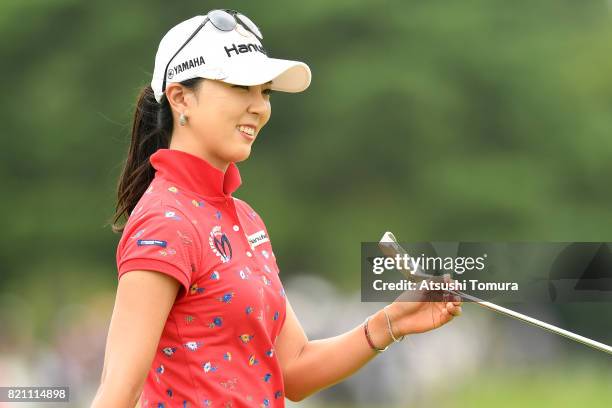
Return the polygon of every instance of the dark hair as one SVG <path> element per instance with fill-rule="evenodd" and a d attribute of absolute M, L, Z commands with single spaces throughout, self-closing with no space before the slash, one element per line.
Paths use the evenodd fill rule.
<path fill-rule="evenodd" d="M 149 161 L 149 157 L 160 148 L 168 148 L 171 140 L 173 125 L 173 119 L 170 105 L 164 94 L 159 104 L 155 99 L 152 87 L 148 85 L 141 90 L 137 99 L 132 128 L 131 142 L 123 170 L 120 176 L 117 188 L 117 203 L 111 226 L 114 233 L 121 233 L 126 225 L 119 222 L 124 215 L 128 218 L 139 200 L 154 178 L 155 171 Z M 196 90 L 203 78 L 194 78 L 179 83 L 192 90 Z"/>

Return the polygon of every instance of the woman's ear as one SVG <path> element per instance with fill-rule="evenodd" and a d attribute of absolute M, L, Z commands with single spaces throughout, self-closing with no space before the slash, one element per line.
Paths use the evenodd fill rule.
<path fill-rule="evenodd" d="M 170 105 L 174 111 L 181 113 L 186 113 L 189 108 L 189 99 L 193 97 L 192 92 L 178 83 L 172 83 L 167 86 L 166 91 L 166 96 Z"/>

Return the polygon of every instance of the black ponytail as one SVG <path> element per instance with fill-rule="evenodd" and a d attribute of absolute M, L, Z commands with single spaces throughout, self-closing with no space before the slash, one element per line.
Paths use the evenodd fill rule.
<path fill-rule="evenodd" d="M 173 125 L 173 118 L 171 108 L 164 94 L 159 104 L 155 99 L 153 89 L 148 85 L 142 89 L 138 97 L 133 121 L 131 142 L 124 168 L 119 179 L 117 190 L 117 204 L 111 227 L 114 233 L 122 233 L 125 224 L 120 222 L 123 216 L 127 219 L 139 200 L 154 178 L 155 171 L 149 161 L 149 157 L 160 148 L 168 148 L 171 140 Z M 202 78 L 194 78 L 180 83 L 191 90 L 196 88 Z"/>

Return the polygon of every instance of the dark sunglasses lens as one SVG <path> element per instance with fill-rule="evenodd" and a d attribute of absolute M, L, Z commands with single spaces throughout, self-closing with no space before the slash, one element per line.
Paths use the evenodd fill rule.
<path fill-rule="evenodd" d="M 229 31 L 233 30 L 236 26 L 236 22 L 234 17 L 225 11 L 221 10 L 214 10 L 210 12 L 209 11 L 208 16 L 213 25 L 218 29 L 222 31 Z"/>
<path fill-rule="evenodd" d="M 242 23 L 246 25 L 248 29 L 260 39 L 263 39 L 263 36 L 261 32 L 255 24 L 246 16 L 242 14 L 238 13 L 237 12 L 236 16 Z"/>

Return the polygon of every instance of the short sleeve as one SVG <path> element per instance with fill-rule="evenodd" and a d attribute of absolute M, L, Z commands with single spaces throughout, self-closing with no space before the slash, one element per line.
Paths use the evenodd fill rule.
<path fill-rule="evenodd" d="M 199 264 L 201 249 L 196 230 L 191 222 L 176 208 L 159 204 L 151 208 L 147 209 L 138 214 L 138 218 L 128 220 L 121 240 L 117 250 L 117 257 L 118 279 L 125 273 L 135 270 L 147 270 L 160 272 L 169 275 L 180 282 L 184 291 L 183 294 L 189 293 L 192 276 Z"/>

